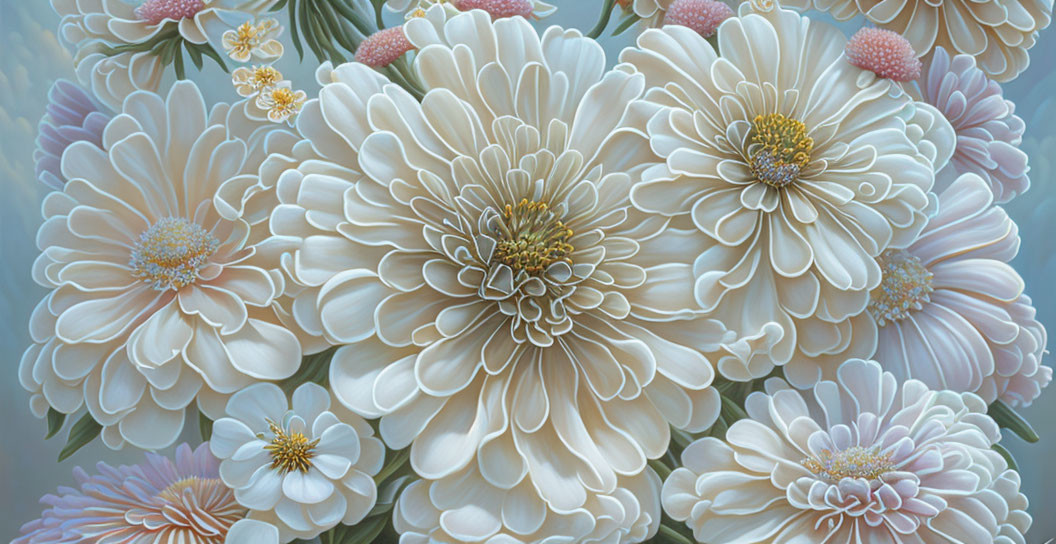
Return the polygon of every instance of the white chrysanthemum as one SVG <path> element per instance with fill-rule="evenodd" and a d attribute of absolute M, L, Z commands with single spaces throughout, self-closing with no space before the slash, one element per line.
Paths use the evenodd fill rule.
<path fill-rule="evenodd" d="M 913 0 L 894 2 L 879 0 L 783 0 L 782 4 L 791 7 L 804 8 L 811 7 L 828 12 L 838 20 L 847 20 L 861 14 L 869 21 L 880 27 L 898 32 L 908 39 L 919 56 L 926 56 L 939 46 L 952 52 L 968 54 L 976 58 L 984 71 L 999 81 L 1013 80 L 1029 63 L 1028 50 L 1034 46 L 1039 31 L 1048 26 L 1052 17 L 1053 0 L 997 0 L 982 2 L 974 0 L 949 0 L 945 1 Z"/>
<path fill-rule="evenodd" d="M 872 294 L 867 313 L 872 327 L 878 328 L 878 345 L 875 359 L 901 380 L 914 378 L 933 388 L 976 393 L 989 403 L 999 398 L 1012 406 L 1027 406 L 1051 380 L 1052 369 L 1041 364 L 1046 342 L 1046 330 L 1036 319 L 1030 299 L 1023 294 L 1024 282 L 1008 263 L 1020 248 L 1017 228 L 1002 208 L 993 206 L 993 196 L 982 177 L 966 173 L 940 194 L 938 208 L 918 239 L 904 249 L 889 249 L 878 258 L 885 275 L 881 284 Z M 868 328 L 860 330 L 863 335 L 877 334 Z"/>
<path fill-rule="evenodd" d="M 656 534 L 660 521 L 660 479 L 651 469 L 632 477 L 622 478 L 614 492 L 592 497 L 581 507 L 569 512 L 557 513 L 549 509 L 528 481 L 524 481 L 508 490 L 495 487 L 484 481 L 476 468 L 470 468 L 438 481 L 420 480 L 407 487 L 402 493 L 394 512 L 394 527 L 401 535 L 400 543 L 409 544 L 479 542 L 489 544 L 554 542 L 553 535 L 560 535 L 562 542 L 593 543 L 601 542 L 614 543 L 643 542 Z"/>
<path fill-rule="evenodd" d="M 923 100 L 939 109 L 952 125 L 957 135 L 956 150 L 949 165 L 938 173 L 936 190 L 944 188 L 963 173 L 974 173 L 986 180 L 997 202 L 1006 202 L 1030 188 L 1027 154 L 1019 149 L 1025 127 L 1023 120 L 1014 114 L 1015 105 L 1003 97 L 1001 86 L 987 77 L 970 55 L 957 55 L 951 58 L 944 48 L 938 47 L 927 64 L 920 86 Z"/>
<path fill-rule="evenodd" d="M 348 63 L 324 74 L 331 82 L 302 111 L 297 127 L 310 140 L 285 161 L 292 167 L 250 191 L 273 187 L 279 201 L 269 223 L 280 240 L 296 240 L 299 248 L 282 262 L 293 283 L 290 311 L 300 327 L 343 346 L 332 359 L 330 382 L 340 400 L 366 417 L 382 416 L 381 435 L 393 449 L 412 445 L 411 462 L 421 476 L 438 480 L 477 462 L 485 480 L 507 489 L 528 476 L 545 501 L 559 511 L 580 508 L 593 493 L 612 493 L 619 477 L 638 474 L 668 447 L 668 424 L 702 430 L 718 417 L 711 362 L 700 352 L 715 352 L 730 336 L 722 326 L 682 309 L 691 297 L 690 265 L 673 263 L 678 247 L 653 245 L 650 239 L 667 220 L 645 217 L 629 206 L 628 191 L 639 170 L 653 159 L 639 132 L 620 127 L 621 118 L 642 90 L 642 77 L 618 71 L 606 73 L 602 47 L 574 30 L 548 29 L 541 38 L 522 17 L 493 21 L 481 10 L 460 14 L 444 24 L 441 8 L 433 8 L 427 16 L 407 22 L 407 35 L 420 49 L 415 66 L 428 91 L 421 103 L 365 66 Z M 266 165 L 262 177 L 279 174 L 280 169 Z"/>
<path fill-rule="evenodd" d="M 278 386 L 261 382 L 232 395 L 226 407 L 227 417 L 215 421 L 209 447 L 220 460 L 220 478 L 232 489 L 239 504 L 250 509 L 248 518 L 267 522 L 279 529 L 280 541 L 288 542 L 296 538 L 310 539 L 339 524 L 356 525 L 372 509 L 377 499 L 377 488 L 372 477 L 383 468 L 385 448 L 367 422 L 338 405 L 331 406 L 330 392 L 317 384 L 307 383 L 297 387 L 290 401 Z"/>
<path fill-rule="evenodd" d="M 855 342 L 844 323 L 865 309 L 869 292 L 882 279 L 875 257 L 886 248 L 908 244 L 925 224 L 934 171 L 953 147 L 953 130 L 930 105 L 916 104 L 889 81 L 852 66 L 842 55 L 847 39 L 831 25 L 815 22 L 785 9 L 753 14 L 750 4 L 742 4 L 742 16 L 726 20 L 716 33 L 721 57 L 702 36 L 687 28 L 671 26 L 647 31 L 620 58 L 644 74 L 650 89 L 643 104 L 656 111 L 646 123 L 652 149 L 666 160 L 666 168 L 651 168 L 631 193 L 636 208 L 673 220 L 664 235 L 693 265 L 696 301 L 702 308 L 746 339 L 718 364 L 721 374 L 738 381 L 758 378 L 797 357 L 843 353 Z M 819 377 L 808 367 L 792 379 L 807 386 Z"/>
<path fill-rule="evenodd" d="M 812 394 L 795 391 L 775 378 L 767 382 L 768 393 L 754 392 L 745 403 L 749 418 L 732 424 L 724 442 L 710 437 L 693 442 L 682 454 L 683 468 L 676 469 L 664 484 L 662 498 L 665 511 L 674 519 L 687 522 L 699 541 L 739 544 L 777 542 L 965 543 L 1022 542 L 1022 533 L 1030 524 L 1024 497 L 1018 492 L 1018 476 L 991 447 L 1001 437 L 997 425 L 986 413 L 987 405 L 975 394 L 931 390 L 915 379 L 901 384 L 873 361 L 850 360 L 839 368 L 837 380 L 817 383 Z"/>
<path fill-rule="evenodd" d="M 284 286 L 281 274 L 258 267 L 256 253 L 268 249 L 248 242 L 264 238 L 243 221 L 222 219 L 211 203 L 222 181 L 257 170 L 264 150 L 259 141 L 269 137 L 224 104 L 208 116 L 201 94 L 192 82 L 179 82 L 165 99 L 143 91 L 129 96 L 122 112 L 106 126 L 102 149 L 84 140 L 70 145 L 63 155 L 62 173 L 68 180 L 62 192 L 50 193 L 43 205 L 45 220 L 37 236 L 42 253 L 34 266 L 34 280 L 53 290 L 34 312 L 29 326 L 36 342 L 23 359 L 23 383 L 62 413 L 75 412 L 83 401 L 95 419 L 134 445 L 150 449 L 163 447 L 175 440 L 184 422 L 184 408 L 197 397 L 199 407 L 214 418 L 228 395 L 255 382 L 289 377 L 300 365 L 301 348 L 294 334 L 279 325 L 271 305 Z M 121 443 L 112 432 L 103 434 L 111 446 Z"/>
<path fill-rule="evenodd" d="M 460 11 L 468 11 L 474 9 L 483 9 L 495 17 L 523 16 L 538 19 L 546 17 L 554 13 L 557 8 L 553 5 L 541 0 L 387 0 L 385 4 L 387 9 L 404 14 L 405 18 L 409 19 L 423 16 L 432 6 L 441 6 L 448 15 L 455 15 Z"/>
<path fill-rule="evenodd" d="M 621 5 L 628 5 L 636 16 L 641 18 L 647 26 L 656 27 L 661 25 L 667 10 L 676 0 L 619 0 Z"/>
<path fill-rule="evenodd" d="M 51 0 L 52 7 L 62 17 L 58 33 L 63 42 L 74 50 L 74 60 L 79 81 L 92 89 L 94 95 L 112 110 L 120 110 L 125 97 L 137 90 L 157 91 L 159 87 L 164 68 L 159 57 L 150 51 L 120 51 L 129 46 L 146 42 L 174 29 L 182 39 L 194 44 L 205 44 L 212 39 L 218 43 L 224 31 L 270 8 L 277 0 L 146 0 L 137 6 L 121 0 Z"/>

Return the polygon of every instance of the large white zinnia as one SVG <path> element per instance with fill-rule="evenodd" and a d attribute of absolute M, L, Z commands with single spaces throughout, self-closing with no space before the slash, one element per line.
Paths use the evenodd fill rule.
<path fill-rule="evenodd" d="M 845 322 L 865 309 L 869 291 L 881 281 L 881 271 L 874 258 L 887 247 L 908 244 L 924 225 L 935 168 L 947 158 L 953 146 L 953 130 L 931 106 L 916 104 L 889 81 L 852 66 L 842 55 L 847 39 L 836 28 L 781 9 L 755 14 L 748 3 L 741 6 L 741 16 L 729 19 L 718 30 L 719 53 L 695 31 L 680 27 L 648 30 L 620 58 L 645 75 L 649 87 L 644 104 L 655 111 L 646 124 L 652 149 L 666 160 L 666 168 L 651 168 L 631 193 L 635 207 L 672 221 L 664 235 L 693 265 L 696 301 L 715 318 L 747 339 L 718 364 L 721 374 L 737 381 L 763 377 L 775 366 L 821 354 L 846 352 L 856 342 Z M 819 378 L 815 368 L 791 366 L 792 380 L 807 386 Z"/>
<path fill-rule="evenodd" d="M 1023 294 L 1024 282 L 1008 263 L 1019 249 L 1018 229 L 1002 208 L 993 205 L 993 195 L 984 180 L 974 174 L 964 174 L 939 195 L 938 209 L 917 240 L 906 248 L 888 250 L 879 257 L 885 275 L 880 286 L 872 293 L 868 313 L 870 327 L 861 329 L 860 334 L 878 336 L 876 360 L 901 380 L 915 378 L 933 388 L 976 393 L 989 403 L 999 399 L 1013 406 L 1027 406 L 1051 380 L 1052 369 L 1040 363 L 1046 347 L 1046 330 L 1036 318 L 1030 298 Z"/>
<path fill-rule="evenodd" d="M 382 417 L 380 434 L 393 449 L 412 445 L 411 462 L 421 476 L 438 480 L 476 463 L 487 482 L 506 489 L 529 480 L 552 509 L 565 511 L 581 508 L 592 494 L 614 492 L 619 477 L 641 473 L 648 459 L 667 451 L 669 423 L 692 429 L 708 428 L 719 412 L 711 364 L 701 351 L 715 351 L 729 336 L 721 325 L 683 309 L 692 298 L 690 265 L 673 263 L 677 247 L 652 245 L 649 240 L 667 221 L 644 216 L 629 206 L 628 191 L 639 171 L 652 159 L 640 133 L 621 128 L 621 119 L 643 88 L 642 77 L 619 71 L 606 73 L 602 48 L 576 31 L 551 28 L 540 37 L 522 17 L 494 21 L 481 10 L 460 14 L 445 23 L 441 7 L 406 24 L 408 38 L 420 48 L 415 66 L 428 91 L 421 103 L 364 66 L 348 64 L 322 74 L 330 81 L 303 110 L 297 126 L 310 142 L 296 148 L 286 171 L 264 168 L 263 175 L 280 175 L 275 182 L 263 181 L 251 190 L 274 190 L 280 202 L 269 221 L 278 239 L 297 240 L 300 247 L 282 262 L 293 283 L 290 314 L 302 328 L 343 346 L 333 358 L 329 382 L 342 402 L 367 417 Z"/>
<path fill-rule="evenodd" d="M 984 71 L 999 81 L 1011 81 L 1029 65 L 1028 50 L 1034 46 L 1039 31 L 1047 27 L 1052 19 L 1053 0 L 993 0 L 982 2 L 975 0 L 905 0 L 896 2 L 880 0 L 784 0 L 781 4 L 799 8 L 813 7 L 827 12 L 838 20 L 848 20 L 860 14 L 877 26 L 897 32 L 906 37 L 920 57 L 930 54 L 940 46 L 951 52 L 974 56 Z"/>
<path fill-rule="evenodd" d="M 688 522 L 698 540 L 728 544 L 776 542 L 869 542 L 879 544 L 911 544 L 1022 542 L 1022 534 L 1030 524 L 1025 498 L 1018 491 L 1019 477 L 991 447 L 1001 437 L 997 425 L 986 413 L 987 405 L 975 394 L 931 390 L 915 379 L 902 384 L 873 361 L 851 360 L 840 366 L 837 381 L 822 381 L 810 392 L 798 392 L 774 378 L 767 383 L 768 393 L 754 392 L 745 403 L 749 417 L 732 424 L 724 442 L 710 437 L 693 442 L 682 454 L 683 468 L 676 469 L 664 484 L 662 498 L 665 511 L 675 519 Z"/>
<path fill-rule="evenodd" d="M 593 496 L 579 508 L 563 513 L 557 513 L 549 509 L 529 482 L 525 481 L 508 490 L 496 487 L 483 480 L 478 468 L 472 467 L 437 481 L 420 480 L 410 485 L 402 492 L 394 513 L 394 527 L 401 535 L 401 543 L 408 544 L 479 542 L 487 544 L 526 543 L 540 543 L 557 541 L 584 543 L 620 543 L 643 542 L 656 534 L 660 521 L 660 478 L 650 469 L 638 475 L 622 479 L 612 492 Z"/>
<path fill-rule="evenodd" d="M 51 0 L 51 5 L 61 18 L 58 34 L 64 43 L 73 49 L 78 81 L 90 88 L 97 98 L 113 110 L 120 110 L 124 98 L 136 90 L 158 91 L 164 68 L 159 56 L 148 47 L 135 49 L 136 45 L 167 36 L 174 31 L 179 38 L 193 44 L 220 43 L 220 36 L 225 30 L 268 10 L 278 0 L 145 0 L 137 6 L 121 0 Z"/>
<path fill-rule="evenodd" d="M 197 398 L 199 408 L 212 417 L 221 412 L 227 396 L 255 382 L 289 377 L 300 365 L 301 347 L 295 335 L 281 326 L 271 306 L 284 284 L 281 274 L 261 267 L 247 222 L 222 218 L 213 207 L 214 194 L 224 180 L 256 169 L 262 153 L 261 146 L 228 131 L 238 113 L 224 104 L 209 114 L 195 84 L 180 81 L 165 98 L 144 91 L 132 94 L 105 130 L 102 149 L 85 140 L 69 145 L 62 158 L 62 175 L 69 180 L 60 192 L 50 193 L 43 204 L 45 221 L 37 235 L 42 254 L 34 265 L 34 280 L 53 290 L 31 316 L 30 329 L 36 343 L 23 357 L 22 384 L 43 395 L 34 401 L 39 411 L 45 403 L 67 414 L 85 404 L 93 417 L 108 430 L 103 435 L 113 447 L 125 440 L 142 448 L 161 448 L 173 442 L 184 424 L 184 409 Z"/>

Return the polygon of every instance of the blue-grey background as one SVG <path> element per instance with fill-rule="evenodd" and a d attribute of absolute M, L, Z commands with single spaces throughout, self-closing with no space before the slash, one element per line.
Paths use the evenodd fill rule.
<path fill-rule="evenodd" d="M 30 341 L 26 326 L 31 310 L 45 292 L 30 279 L 30 266 L 37 254 L 34 235 L 41 221 L 40 202 L 46 189 L 35 180 L 32 157 L 36 128 L 45 108 L 47 91 L 57 78 L 73 79 L 72 59 L 55 38 L 59 19 L 46 0 L 0 0 L 0 321 L 0 360 L 4 364 L 0 385 L 0 541 L 14 538 L 22 524 L 40 515 L 38 498 L 62 485 L 71 485 L 73 466 L 89 468 L 100 460 L 113 464 L 140 462 L 143 453 L 132 449 L 114 452 L 95 442 L 62 463 L 55 463 L 65 435 L 44 442 L 46 423 L 31 416 L 27 397 L 16 379 L 20 356 Z M 1042 31 L 1038 44 L 1031 52 L 1031 67 L 1016 80 L 1004 85 L 1006 97 L 1014 101 L 1028 126 L 1023 147 L 1030 155 L 1032 190 L 1007 206 L 1019 226 L 1023 244 L 1014 264 L 1025 279 L 1042 321 L 1052 331 L 1056 331 L 1056 288 L 1051 284 L 1056 277 L 1056 125 L 1056 29 Z M 1018 460 L 1035 521 L 1027 542 L 1043 543 L 1056 535 L 1056 486 L 1051 484 L 1056 478 L 1056 391 L 1049 390 L 1025 414 L 1043 437 L 1038 444 L 1026 444 L 1013 435 L 1003 441 Z M 544 23 L 587 30 L 594 25 L 601 0 L 549 0 L 561 9 Z M 191 75 L 212 102 L 237 100 L 228 76 L 207 62 L 205 73 Z M 301 62 L 287 43 L 287 54 L 278 66 L 299 88 L 313 89 L 315 61 L 310 56 Z M 611 63 L 632 38 L 630 32 L 622 37 L 603 39 Z M 850 33 L 861 26 L 861 20 L 841 24 Z M 185 434 L 187 441 L 198 438 L 193 423 Z"/>

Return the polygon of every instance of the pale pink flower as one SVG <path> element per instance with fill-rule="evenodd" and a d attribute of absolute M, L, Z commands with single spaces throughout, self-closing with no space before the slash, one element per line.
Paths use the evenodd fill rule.
<path fill-rule="evenodd" d="M 922 63 L 917 57 L 909 41 L 896 32 L 884 29 L 867 27 L 861 29 L 850 38 L 845 50 L 848 61 L 856 67 L 873 72 L 879 77 L 901 82 L 916 80 L 921 76 Z"/>
<path fill-rule="evenodd" d="M 1001 86 L 977 66 L 977 60 L 969 55 L 962 54 L 951 57 L 942 47 L 938 47 L 930 60 L 920 84 L 923 100 L 939 109 L 953 126 L 957 135 L 957 147 L 949 165 L 936 176 L 936 189 L 943 188 L 963 173 L 976 173 L 987 182 L 997 202 L 1003 203 L 1026 191 L 1030 185 L 1027 154 L 1019 149 L 1025 126 L 1023 120 L 1014 114 L 1015 106 L 1011 101 L 1004 99 Z"/>
<path fill-rule="evenodd" d="M 89 475 L 78 467 L 73 470 L 79 488 L 60 487 L 58 495 L 46 495 L 40 501 L 48 506 L 41 518 L 23 526 L 20 537 L 11 544 L 41 544 L 87 542 L 107 542 L 137 544 L 176 542 L 187 544 L 222 544 L 231 526 L 245 516 L 247 510 L 236 502 L 233 491 L 224 485 L 218 474 L 219 461 L 211 454 L 207 442 L 193 450 L 185 443 L 176 448 L 174 460 L 152 453 L 146 453 L 147 461 L 138 465 L 113 467 L 101 462 L 97 465 L 98 475 Z"/>
<path fill-rule="evenodd" d="M 65 80 L 57 80 L 48 92 L 48 102 L 45 115 L 39 123 L 34 158 L 36 165 L 36 173 L 38 180 L 52 189 L 60 190 L 67 180 L 61 171 L 61 157 L 66 148 L 77 141 L 86 141 L 101 147 L 103 131 L 110 118 L 85 90 L 76 84 Z"/>
<path fill-rule="evenodd" d="M 147 0 L 133 11 L 138 17 L 153 24 L 157 24 L 167 19 L 177 20 L 192 18 L 206 6 L 203 0 Z"/>
<path fill-rule="evenodd" d="M 733 15 L 732 9 L 725 2 L 714 0 L 676 0 L 668 9 L 663 21 L 664 25 L 679 25 L 688 27 L 705 37 L 709 37 L 713 35 L 721 23 Z"/>
<path fill-rule="evenodd" d="M 354 60 L 361 63 L 374 68 L 379 68 L 389 65 L 414 48 L 405 35 L 403 27 L 399 26 L 382 30 L 370 36 L 363 41 L 356 50 Z"/>
<path fill-rule="evenodd" d="M 463 11 L 475 9 L 480 9 L 487 12 L 495 19 L 509 17 L 520 16 L 527 17 L 531 16 L 535 8 L 534 2 L 530 0 L 454 0 L 453 2 L 456 8 Z"/>

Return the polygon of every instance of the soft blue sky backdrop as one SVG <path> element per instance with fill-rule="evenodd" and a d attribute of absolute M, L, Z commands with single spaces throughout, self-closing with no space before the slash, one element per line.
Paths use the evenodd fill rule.
<path fill-rule="evenodd" d="M 95 442 L 61 464 L 55 462 L 65 436 L 43 441 L 46 424 L 30 415 L 27 396 L 17 382 L 18 361 L 29 340 L 26 323 L 31 310 L 45 292 L 30 279 L 30 266 L 37 254 L 34 235 L 41 221 L 40 202 L 46 190 L 34 179 L 32 156 L 37 124 L 45 108 L 47 91 L 56 78 L 73 79 L 72 60 L 55 39 L 58 20 L 46 0 L 0 0 L 0 96 L 0 256 L 0 312 L 6 326 L 0 328 L 0 348 L 6 379 L 0 380 L 0 411 L 4 438 L 0 443 L 0 541 L 15 537 L 20 525 L 40 515 L 39 497 L 73 481 L 71 471 L 77 465 L 90 469 L 100 459 L 112 464 L 139 462 L 143 453 L 130 449 L 114 452 Z M 1005 85 L 1006 96 L 1017 103 L 1017 112 L 1028 124 L 1024 147 L 1031 155 L 1033 190 L 1007 206 L 1020 227 L 1023 245 L 1015 264 L 1025 278 L 1042 322 L 1052 331 L 1056 329 L 1056 287 L 1051 283 L 1056 276 L 1056 101 L 1056 31 L 1049 29 L 1041 33 L 1040 44 L 1031 51 L 1032 66 L 1014 82 Z M 1048 514 L 1056 509 L 1056 464 L 1051 462 L 1056 451 L 1056 391 L 1049 391 L 1025 413 L 1042 435 L 1041 443 L 1028 445 L 1013 436 L 1004 441 L 1018 459 L 1035 521 L 1027 541 L 1038 544 L 1056 536 L 1056 517 Z M 588 29 L 593 26 L 601 0 L 549 0 L 561 9 L 541 26 L 553 24 Z M 206 72 L 191 76 L 202 88 L 210 102 L 237 100 L 228 76 L 207 62 Z M 291 46 L 279 67 L 299 88 L 313 87 L 314 58 L 299 63 Z M 630 33 L 620 38 L 603 40 L 611 62 L 630 39 Z M 862 24 L 858 20 L 840 25 L 850 34 Z M 197 440 L 197 428 L 193 423 L 185 434 L 187 440 Z"/>

